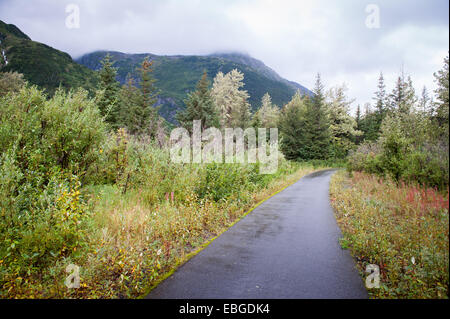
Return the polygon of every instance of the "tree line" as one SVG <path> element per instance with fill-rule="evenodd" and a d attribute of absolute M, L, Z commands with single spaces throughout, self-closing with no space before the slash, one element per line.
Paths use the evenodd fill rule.
<path fill-rule="evenodd" d="M 292 160 L 323 160 L 333 158 L 344 158 L 362 133 L 357 130 L 357 123 L 350 113 L 350 101 L 346 96 L 346 86 L 334 88 L 325 93 L 319 74 L 313 96 L 301 95 L 298 90 L 291 101 L 281 108 L 273 103 L 268 92 L 264 95 L 256 112 L 251 111 L 248 92 L 244 88 L 244 74 L 235 69 L 226 74 L 219 72 L 210 84 L 205 70 L 195 89 L 189 93 L 184 101 L 186 107 L 175 115 L 179 125 L 191 132 L 193 120 L 200 120 L 202 129 L 213 127 L 221 128 L 278 127 L 281 135 L 281 150 L 286 158 Z M 154 84 L 155 80 L 151 76 L 151 62 L 144 60 L 140 69 L 141 79 L 139 89 L 135 85 L 135 80 L 129 77 L 126 84 L 120 87 L 116 79 L 116 70 L 112 65 L 111 58 L 108 54 L 102 62 L 102 68 L 99 72 L 100 84 L 97 93 L 97 98 L 100 111 L 113 128 L 124 127 L 132 134 L 147 134 L 154 137 L 158 134 L 158 111 L 154 106 L 158 92 Z"/>
<path fill-rule="evenodd" d="M 381 73 L 378 82 L 378 88 L 374 97 L 376 108 L 372 109 L 367 104 L 363 115 L 358 105 L 356 116 L 357 128 L 364 133 L 357 141 L 358 148 L 350 153 L 348 160 L 348 166 L 350 170 L 364 171 L 382 176 L 388 176 L 397 181 L 413 181 L 424 185 L 446 189 L 449 182 L 449 60 L 448 55 L 444 60 L 444 67 L 433 75 L 437 86 L 433 98 L 424 86 L 420 96 L 416 95 L 411 77 L 406 75 L 402 72 L 399 76 L 391 93 L 387 93 L 383 75 Z"/>
<path fill-rule="evenodd" d="M 347 88 L 343 85 L 326 90 L 318 74 L 312 95 L 302 95 L 298 90 L 286 105 L 279 107 L 273 103 L 268 92 L 263 96 L 259 108 L 253 113 L 249 102 L 249 94 L 244 88 L 244 74 L 235 69 L 225 74 L 220 71 L 210 83 L 205 70 L 194 90 L 186 95 L 185 108 L 176 114 L 177 123 L 191 132 L 193 120 L 201 120 L 202 129 L 213 127 L 223 128 L 278 127 L 280 135 L 280 149 L 286 159 L 298 161 L 323 160 L 335 161 L 348 160 L 348 169 L 361 170 L 400 180 L 412 180 L 435 186 L 448 186 L 448 56 L 444 61 L 443 69 L 434 74 L 438 88 L 431 97 L 425 87 L 419 97 L 415 91 L 411 77 L 401 72 L 391 92 L 387 92 L 383 72 L 379 77 L 373 105 L 366 103 L 363 112 L 358 104 L 355 117 L 349 113 L 353 102 L 347 95 Z M 123 127 L 131 135 L 149 137 L 161 146 L 167 143 L 167 122 L 158 115 L 157 101 L 159 92 L 152 74 L 152 60 L 144 59 L 138 71 L 140 77 L 137 81 L 129 75 L 124 86 L 116 80 L 117 72 L 108 54 L 102 61 L 102 68 L 98 71 L 99 83 L 94 99 L 103 118 L 113 131 Z M 20 75 L 5 73 L 0 80 L 0 91 L 12 91 L 24 81 Z"/>

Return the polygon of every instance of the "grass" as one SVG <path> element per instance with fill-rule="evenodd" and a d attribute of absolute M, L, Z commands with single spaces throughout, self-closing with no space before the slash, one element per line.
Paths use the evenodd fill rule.
<path fill-rule="evenodd" d="M 346 171 L 340 171 L 333 176 L 330 187 L 332 204 L 335 209 L 337 221 L 343 233 L 341 244 L 343 248 L 348 248 L 356 260 L 361 276 L 366 277 L 365 269 L 368 264 L 377 264 L 380 268 L 380 288 L 368 289 L 371 298 L 410 298 L 414 299 L 431 298 L 448 298 L 449 269 L 449 195 L 430 188 L 422 188 L 416 185 L 398 184 L 390 180 L 385 180 L 363 173 L 354 173 L 350 177 Z"/>

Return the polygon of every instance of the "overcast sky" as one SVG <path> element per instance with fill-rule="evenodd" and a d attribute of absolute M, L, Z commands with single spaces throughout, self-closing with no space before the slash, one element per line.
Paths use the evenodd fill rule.
<path fill-rule="evenodd" d="M 401 69 L 411 75 L 418 91 L 425 85 L 431 92 L 435 87 L 432 74 L 442 67 L 443 61 L 449 50 L 449 0 L 368 0 L 321 0 L 317 1 L 283 0 L 134 0 L 121 1 L 101 0 L 0 0 L 0 20 L 16 25 L 33 39 L 69 53 L 74 57 L 96 50 L 114 50 L 131 53 L 178 54 L 207 54 L 219 51 L 241 51 L 261 60 L 284 77 L 310 88 L 314 86 L 315 73 L 320 72 L 325 83 L 328 87 L 346 83 L 349 88 L 349 95 L 359 103 L 371 102 L 380 70 L 384 73 L 390 90 Z M 67 4 L 76 4 L 80 11 L 80 28 L 67 28 L 66 19 L 73 11 L 66 13 Z M 379 24 L 377 29 L 377 10 L 369 4 L 375 4 L 379 10 Z"/>

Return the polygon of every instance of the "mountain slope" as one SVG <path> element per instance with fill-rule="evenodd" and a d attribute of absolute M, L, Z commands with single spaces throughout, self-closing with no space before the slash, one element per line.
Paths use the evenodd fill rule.
<path fill-rule="evenodd" d="M 286 84 L 296 90 L 299 89 L 303 93 L 311 94 L 311 92 L 305 87 L 295 82 L 286 80 L 279 75 L 272 69 L 267 66 L 261 61 L 251 57 L 247 54 L 240 53 L 238 52 L 222 53 L 214 53 L 209 56 L 223 58 L 232 61 L 249 66 L 261 73 L 263 75 L 273 80 L 282 82 Z"/>
<path fill-rule="evenodd" d="M 195 89 L 196 84 L 201 77 L 205 69 L 211 81 L 219 71 L 226 73 L 233 69 L 237 69 L 245 74 L 244 87 L 250 94 L 250 103 L 255 111 L 260 105 L 262 96 L 268 91 L 274 103 L 281 106 L 288 102 L 298 88 L 303 94 L 313 94 L 308 90 L 299 84 L 285 80 L 262 62 L 244 54 L 238 53 L 218 53 L 207 56 L 159 56 L 151 54 L 129 54 L 117 52 L 110 52 L 118 70 L 118 79 L 123 85 L 129 72 L 133 77 L 138 78 L 137 69 L 144 58 L 148 55 L 154 62 L 154 75 L 157 80 L 156 85 L 160 90 L 160 96 L 157 103 L 160 107 L 160 114 L 170 122 L 175 123 L 175 115 L 178 110 L 184 108 L 184 100 L 189 92 Z M 67 88 L 83 87 L 93 92 L 98 81 L 98 77 L 94 71 L 101 68 L 101 61 L 108 52 L 102 51 L 87 54 L 74 61 L 69 54 L 60 51 L 38 42 L 33 41 L 14 25 L 5 23 L 0 20 L 0 72 L 16 71 L 23 74 L 26 80 L 45 89 L 51 94 L 60 86 Z"/>
<path fill-rule="evenodd" d="M 136 70 L 147 55 L 154 61 L 154 77 L 158 80 L 155 84 L 161 91 L 161 98 L 158 103 L 162 105 L 159 113 L 172 123 L 177 110 L 184 107 L 183 99 L 187 98 L 186 94 L 194 89 L 204 70 L 206 70 L 211 81 L 219 71 L 226 73 L 235 68 L 244 73 L 245 88 L 250 94 L 250 100 L 253 110 L 258 109 L 262 97 L 266 92 L 270 94 L 274 103 L 281 106 L 288 102 L 298 88 L 302 93 L 311 94 L 307 89 L 297 84 L 296 85 L 282 78 L 272 70 L 267 67 L 260 61 L 249 57 L 245 60 L 239 59 L 237 54 L 229 55 L 222 55 L 218 54 L 207 56 L 159 56 L 152 54 L 128 54 L 117 52 L 98 51 L 83 56 L 75 61 L 97 71 L 101 66 L 100 61 L 109 53 L 115 63 L 114 66 L 118 68 L 118 79 L 121 83 L 125 83 L 126 77 L 129 72 L 133 77 L 138 78 Z"/>
<path fill-rule="evenodd" d="M 0 20 L 0 72 L 4 72 L 15 71 L 23 74 L 26 80 L 47 90 L 51 95 L 60 85 L 66 88 L 81 87 L 91 90 L 95 87 L 97 79 L 93 71 L 73 61 L 70 55 L 38 42 L 33 41 L 15 26 L 11 24 L 7 24 Z"/>

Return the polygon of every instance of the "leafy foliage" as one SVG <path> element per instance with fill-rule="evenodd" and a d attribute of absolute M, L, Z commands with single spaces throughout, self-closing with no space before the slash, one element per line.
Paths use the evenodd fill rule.
<path fill-rule="evenodd" d="M 67 93 L 61 90 L 56 91 L 54 97 L 48 100 L 46 96 L 35 87 L 21 89 L 18 93 L 0 98 L 0 204 L 0 241 L 5 244 L 0 245 L 0 259 L 3 265 L 0 280 L 4 292 L 20 283 L 23 276 L 31 276 L 40 272 L 56 258 L 68 257 L 86 245 L 86 219 L 88 215 L 86 205 L 80 190 L 81 183 L 93 182 L 93 175 L 88 173 L 92 164 L 98 160 L 98 149 L 105 137 L 105 128 L 94 102 L 87 98 L 87 92 L 83 90 Z"/>
<path fill-rule="evenodd" d="M 220 123 L 222 127 L 231 128 L 239 127 L 240 128 L 245 128 L 249 126 L 251 113 L 250 112 L 250 104 L 247 102 L 249 95 L 246 90 L 241 89 L 244 85 L 243 81 L 245 75 L 234 68 L 232 71 L 226 74 L 219 72 L 214 79 L 214 81 L 211 93 L 213 100 L 220 113 Z"/>
<path fill-rule="evenodd" d="M 302 166 L 279 158 L 279 169 L 275 175 L 259 175 L 259 164 L 237 165 L 220 164 L 208 165 L 188 165 L 171 163 L 168 148 L 162 148 L 155 137 L 129 134 L 124 128 L 110 131 L 101 114 L 96 99 L 88 98 L 88 92 L 81 89 L 68 92 L 60 89 L 50 98 L 37 88 L 25 86 L 0 98 L 0 284 L 0 296 L 4 298 L 45 297 L 109 297 L 138 296 L 187 253 L 215 234 L 221 233 L 247 209 L 264 197 L 311 170 L 310 166 Z M 83 268 L 81 289 L 68 289 L 64 286 L 65 268 L 71 262 Z"/>
<path fill-rule="evenodd" d="M 17 93 L 20 89 L 26 85 L 26 83 L 23 78 L 23 75 L 16 72 L 6 72 L 4 73 L 0 73 L 0 97 L 4 96 L 5 95 L 9 92 Z"/>

